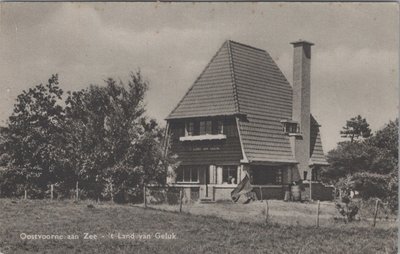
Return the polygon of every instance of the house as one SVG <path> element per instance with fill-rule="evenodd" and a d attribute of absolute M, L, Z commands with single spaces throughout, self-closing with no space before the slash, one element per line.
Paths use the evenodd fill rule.
<path fill-rule="evenodd" d="M 191 87 L 166 119 L 168 136 L 167 143 L 171 152 L 177 154 L 181 165 L 167 181 L 171 185 L 184 187 L 186 196 L 193 200 L 200 199 L 213 201 L 223 199 L 230 199 L 230 193 L 247 173 L 259 199 L 283 199 L 290 184 L 301 179 L 304 180 L 305 187 L 302 198 L 323 199 L 331 199 L 332 189 L 319 182 L 319 175 L 322 167 L 328 165 L 324 155 L 320 135 L 320 125 L 310 113 L 310 98 L 311 86 L 310 81 L 311 43 L 306 41 L 298 41 L 291 43 L 294 47 L 293 70 L 293 81 L 292 86 L 269 54 L 264 50 L 229 40 L 223 44 Z"/>

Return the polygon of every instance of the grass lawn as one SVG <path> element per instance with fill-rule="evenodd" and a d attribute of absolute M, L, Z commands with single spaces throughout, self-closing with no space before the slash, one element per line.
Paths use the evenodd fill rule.
<path fill-rule="evenodd" d="M 244 204 L 228 202 L 221 202 L 210 204 L 198 203 L 184 204 L 181 211 L 196 215 L 209 215 L 235 221 L 244 222 L 265 223 L 265 214 L 267 209 L 267 205 L 265 201 L 256 201 L 248 204 Z M 281 200 L 268 200 L 268 208 L 269 222 L 294 226 L 300 225 L 305 226 L 316 226 L 317 202 L 308 203 L 292 202 L 285 202 Z M 343 227 L 343 221 L 338 221 L 333 218 L 343 218 L 339 213 L 335 207 L 335 202 L 320 202 L 319 217 L 319 225 L 322 227 Z M 371 227 L 372 223 L 373 213 L 362 208 L 359 213 L 361 215 L 356 218 L 360 221 L 353 222 L 351 226 L 356 227 Z M 377 227 L 384 228 L 396 226 L 394 220 L 397 218 L 393 214 L 387 219 L 381 208 L 377 217 Z M 170 211 L 179 211 L 179 205 L 173 205 L 161 204 L 155 205 L 149 204 L 149 206 L 155 209 Z"/>
<path fill-rule="evenodd" d="M 238 222 L 213 216 L 206 216 L 169 212 L 124 205 L 104 204 L 96 205 L 92 208 L 87 207 L 88 202 L 75 203 L 68 201 L 19 201 L 15 203 L 7 199 L 0 199 L 0 252 L 7 254 L 12 253 L 397 253 L 397 229 L 393 227 L 378 228 L 364 227 L 354 227 L 350 225 L 344 225 L 340 227 L 322 227 L 317 229 L 312 226 L 295 225 L 297 226 L 273 224 L 268 225 L 252 222 Z M 21 234 L 32 235 L 77 235 L 80 239 L 21 240 Z M 168 234 L 170 238 L 174 233 L 177 239 L 156 239 L 155 233 Z M 116 239 L 117 233 L 128 235 L 135 234 L 135 239 Z M 97 236 L 96 240 L 83 239 L 86 233 Z M 148 235 L 151 239 L 137 239 Z M 111 239 L 110 234 L 115 236 Z"/>

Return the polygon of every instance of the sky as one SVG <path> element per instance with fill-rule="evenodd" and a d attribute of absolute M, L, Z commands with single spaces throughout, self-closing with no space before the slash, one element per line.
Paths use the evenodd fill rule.
<path fill-rule="evenodd" d="M 325 153 L 335 147 L 337 142 L 342 141 L 339 132 L 348 119 L 359 114 L 366 118 L 373 131 L 380 129 L 390 120 L 394 120 L 398 115 L 399 47 L 399 16 L 397 3 L 127 3 L 54 3 L 0 3 L 0 124 L 4 125 L 12 111 L 15 99 L 23 90 L 41 83 L 46 83 L 51 74 L 58 73 L 61 86 L 65 91 L 83 89 L 91 84 L 104 85 L 104 80 L 110 77 L 127 81 L 130 72 L 140 69 L 150 86 L 146 99 L 148 114 L 164 125 L 164 120 L 195 80 L 224 41 L 229 39 L 264 49 L 272 56 L 291 83 L 293 49 L 290 42 L 301 39 L 313 42 L 311 70 L 311 112 L 321 125 L 321 133 Z"/>

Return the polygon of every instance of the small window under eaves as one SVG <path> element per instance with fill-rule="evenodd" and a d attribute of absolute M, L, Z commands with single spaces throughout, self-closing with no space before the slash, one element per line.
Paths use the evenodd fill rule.
<path fill-rule="evenodd" d="M 283 120 L 281 121 L 282 125 L 282 129 L 283 133 L 287 134 L 288 135 L 301 135 L 300 131 L 300 127 L 298 123 L 294 121 L 288 120 Z"/>

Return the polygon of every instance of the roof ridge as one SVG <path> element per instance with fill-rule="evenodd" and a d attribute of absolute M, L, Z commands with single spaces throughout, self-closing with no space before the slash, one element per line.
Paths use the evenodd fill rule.
<path fill-rule="evenodd" d="M 234 100 L 236 113 L 240 113 L 240 108 L 238 96 L 237 90 L 236 77 L 234 69 L 234 65 L 232 52 L 231 45 L 232 40 L 228 40 L 228 48 L 229 62 L 230 66 L 232 83 L 233 93 Z"/>
<path fill-rule="evenodd" d="M 228 40 L 229 42 L 240 45 L 246 47 L 260 51 L 262 51 L 266 52 L 266 50 L 259 48 L 249 45 L 235 41 L 231 40 Z"/>
<path fill-rule="evenodd" d="M 186 92 L 184 96 L 181 99 L 176 106 L 171 112 L 166 119 L 168 119 L 175 111 L 181 104 L 185 98 L 193 88 L 196 84 L 197 82 L 202 76 L 209 67 L 210 65 L 216 57 L 220 52 L 225 45 L 226 44 L 228 43 L 228 47 L 229 49 L 229 45 L 228 41 L 225 41 L 222 45 L 217 51 L 211 59 L 207 64 L 200 74 L 198 75 L 196 79 L 191 86 Z"/>

